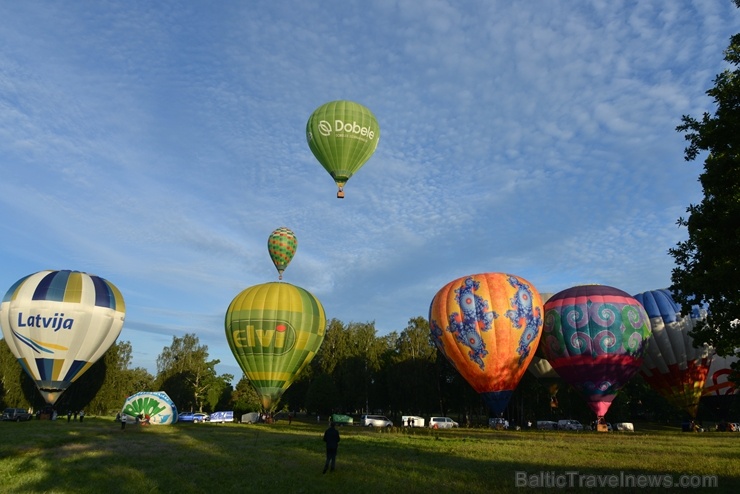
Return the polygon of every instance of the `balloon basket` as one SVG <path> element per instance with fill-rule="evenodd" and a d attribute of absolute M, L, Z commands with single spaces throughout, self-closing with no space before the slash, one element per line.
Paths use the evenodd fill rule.
<path fill-rule="evenodd" d="M 337 198 L 342 199 L 345 197 L 344 191 L 343 190 L 339 190 L 337 193 Z"/>
<path fill-rule="evenodd" d="M 600 423 L 598 424 L 597 425 L 597 432 L 608 432 L 608 427 L 606 424 L 602 424 Z"/>

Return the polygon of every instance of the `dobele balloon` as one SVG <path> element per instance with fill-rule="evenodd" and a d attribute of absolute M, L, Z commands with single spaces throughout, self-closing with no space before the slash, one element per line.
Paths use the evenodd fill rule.
<path fill-rule="evenodd" d="M 431 302 L 429 320 L 432 339 L 439 350 L 482 398 L 493 414 L 500 415 L 506 407 L 511 396 L 533 357 L 541 335 L 543 307 L 539 293 L 528 281 L 517 276 L 501 273 L 485 273 L 462 277 L 451 282 L 438 291 Z"/>
<path fill-rule="evenodd" d="M 297 239 L 293 231 L 285 227 L 280 227 L 273 231 L 268 238 L 268 251 L 273 262 L 279 274 L 279 279 L 282 280 L 283 273 L 294 256 L 297 249 Z"/>
<path fill-rule="evenodd" d="M 14 283 L 4 296 L 0 309 L 0 322 L 6 342 L 24 370 L 34 381 L 41 394 L 48 403 L 53 405 L 62 393 L 105 353 L 121 332 L 125 316 L 125 305 L 122 295 L 112 283 L 97 276 L 70 270 L 53 271 L 47 270 L 30 275 Z"/>
<path fill-rule="evenodd" d="M 338 187 L 337 198 L 344 198 L 344 185 L 365 163 L 376 150 L 380 136 L 379 125 L 373 113 L 366 107 L 354 102 L 341 100 L 327 103 L 317 108 L 309 118 L 306 128 L 306 134 L 309 147 L 316 158 L 335 181 Z"/>
<path fill-rule="evenodd" d="M 652 335 L 647 347 L 640 373 L 648 384 L 677 408 L 684 410 L 693 418 L 695 418 L 712 357 L 712 350 L 706 344 L 695 349 L 690 332 L 694 329 L 695 321 L 689 314 L 682 316 L 680 307 L 674 300 L 669 290 L 661 289 L 641 293 L 634 296 L 644 307 L 650 320 Z"/>
<path fill-rule="evenodd" d="M 612 287 L 601 285 L 584 285 L 567 289 L 553 295 L 544 305 L 545 319 L 540 346 L 545 356 L 559 376 L 580 392 L 585 398 L 588 405 L 599 418 L 605 415 L 617 393 L 640 368 L 651 332 L 648 317 L 642 305 L 627 293 Z"/>
<path fill-rule="evenodd" d="M 226 338 L 233 353 L 242 370 L 260 395 L 264 411 L 271 411 L 276 407 L 281 396 L 314 357 L 324 339 L 326 324 L 325 312 L 318 299 L 305 289 L 283 282 L 273 282 L 253 286 L 244 290 L 233 299 L 226 313 L 225 322 Z"/>

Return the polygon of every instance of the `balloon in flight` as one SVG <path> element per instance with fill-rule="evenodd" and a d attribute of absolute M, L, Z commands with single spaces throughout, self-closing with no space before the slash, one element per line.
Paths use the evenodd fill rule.
<path fill-rule="evenodd" d="M 650 320 L 652 335 L 647 347 L 640 373 L 649 385 L 676 407 L 686 411 L 692 418 L 696 418 L 699 403 L 712 359 L 712 349 L 706 344 L 695 349 L 690 332 L 694 329 L 695 321 L 690 314 L 682 315 L 680 306 L 675 302 L 669 290 L 661 289 L 641 293 L 634 296 L 644 307 Z"/>
<path fill-rule="evenodd" d="M 125 319 L 125 305 L 122 295 L 112 283 L 100 277 L 81 272 L 66 270 L 56 271 L 46 270 L 24 277 L 12 285 L 5 295 L 0 306 L 0 323 L 6 342 L 23 369 L 34 381 L 41 394 L 48 403 L 53 405 L 62 393 L 106 352 L 120 334 Z"/>
<path fill-rule="evenodd" d="M 641 304 L 627 293 L 615 288 L 603 285 L 583 285 L 567 289 L 553 295 L 544 305 L 545 319 L 540 346 L 545 356 L 559 376 L 580 392 L 585 398 L 588 405 L 600 419 L 605 415 L 617 393 L 640 368 L 648 341 L 651 335 L 648 316 Z"/>
<path fill-rule="evenodd" d="M 297 239 L 293 231 L 285 227 L 280 227 L 273 231 L 268 238 L 268 251 L 273 262 L 279 274 L 279 279 L 282 280 L 283 273 L 294 256 L 297 249 Z"/>
<path fill-rule="evenodd" d="M 437 292 L 430 305 L 429 321 L 432 339 L 439 350 L 482 398 L 493 414 L 500 415 L 506 407 L 512 394 L 532 360 L 541 335 L 543 307 L 540 295 L 531 283 L 518 276 L 501 273 L 484 273 L 459 278 L 449 283 Z"/>
<path fill-rule="evenodd" d="M 360 169 L 376 150 L 380 136 L 379 124 L 371 111 L 363 105 L 350 101 L 340 100 L 326 103 L 315 110 L 309 118 L 306 127 L 306 134 L 309 147 L 316 158 L 335 181 L 338 187 L 337 198 L 344 198 L 344 187 L 349 178 Z"/>
<path fill-rule="evenodd" d="M 228 308 L 225 319 L 226 338 L 233 353 L 242 370 L 260 395 L 263 409 L 268 412 L 274 410 L 281 396 L 314 357 L 324 339 L 326 324 L 325 312 L 318 299 L 305 289 L 283 282 L 272 282 L 249 287 L 235 297 Z"/>

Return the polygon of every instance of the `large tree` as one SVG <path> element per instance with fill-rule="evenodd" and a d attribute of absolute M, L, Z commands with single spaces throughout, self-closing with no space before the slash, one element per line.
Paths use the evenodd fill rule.
<path fill-rule="evenodd" d="M 713 99 L 716 109 L 713 115 L 706 113 L 699 119 L 684 115 L 677 130 L 684 133 L 688 144 L 685 150 L 686 161 L 692 161 L 705 151 L 704 171 L 699 178 L 705 196 L 700 204 L 692 204 L 687 208 L 688 218 L 679 218 L 678 224 L 687 228 L 688 238 L 669 251 L 677 263 L 672 273 L 672 288 L 678 302 L 684 307 L 695 305 L 709 306 L 709 314 L 704 324 L 694 331 L 695 342 L 712 344 L 720 355 L 732 355 L 740 345 L 740 238 L 740 34 L 734 34 L 723 58 L 731 66 L 715 77 L 714 86 L 706 92 Z M 734 1 L 740 9 L 740 0 Z"/>
<path fill-rule="evenodd" d="M 207 345 L 200 345 L 198 337 L 194 334 L 186 334 L 182 338 L 174 337 L 171 346 L 164 347 L 157 359 L 157 375 L 156 382 L 162 390 L 168 393 L 180 410 L 194 410 L 203 411 L 204 405 L 210 407 L 208 392 L 217 387 L 216 402 L 226 385 L 230 386 L 233 376 L 226 374 L 218 376 L 214 368 L 221 360 L 208 360 L 209 355 Z"/>

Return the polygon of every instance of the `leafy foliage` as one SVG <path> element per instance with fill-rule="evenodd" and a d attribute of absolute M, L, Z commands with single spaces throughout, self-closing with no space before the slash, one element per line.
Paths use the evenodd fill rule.
<path fill-rule="evenodd" d="M 169 347 L 165 347 L 157 359 L 157 366 L 158 372 L 156 380 L 157 389 L 167 393 L 180 410 L 197 410 L 202 412 L 204 407 L 211 408 L 219 401 L 225 387 L 230 386 L 233 376 L 226 374 L 218 376 L 214 368 L 221 360 L 208 360 L 208 346 L 200 345 L 198 337 L 194 334 L 186 334 L 182 338 L 174 337 L 172 343 Z M 216 391 L 209 396 L 209 394 L 215 387 Z"/>
<path fill-rule="evenodd" d="M 740 227 L 740 67 L 740 33 L 732 37 L 724 58 L 735 70 L 727 69 L 715 77 L 714 87 L 706 92 L 717 106 L 714 115 L 705 112 L 700 120 L 684 115 L 677 130 L 684 133 L 689 144 L 685 150 L 686 161 L 694 160 L 703 152 L 708 152 L 704 164 L 704 170 L 699 179 L 703 189 L 704 197 L 700 204 L 691 204 L 687 209 L 689 216 L 678 220 L 679 225 L 688 228 L 688 238 L 669 251 L 676 261 L 672 276 L 672 288 L 679 303 L 686 307 L 698 304 L 710 308 L 705 324 L 693 331 L 697 344 L 710 343 L 720 355 L 732 355 L 740 345 Z"/>

